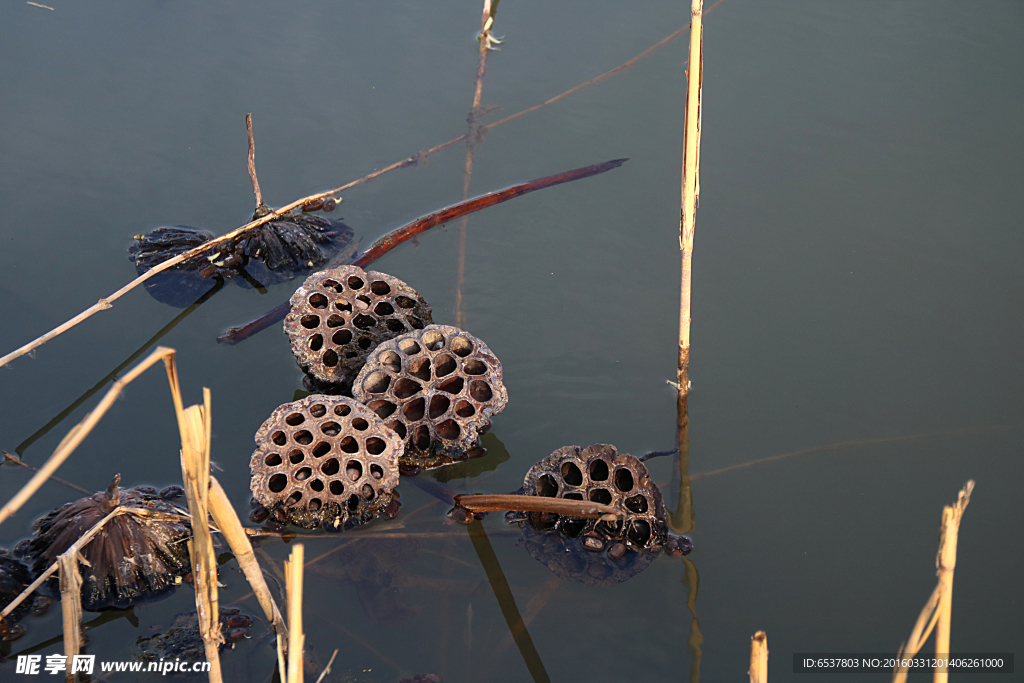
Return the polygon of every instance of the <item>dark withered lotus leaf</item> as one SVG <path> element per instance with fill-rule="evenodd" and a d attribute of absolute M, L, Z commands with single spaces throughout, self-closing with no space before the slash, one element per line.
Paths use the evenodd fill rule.
<path fill-rule="evenodd" d="M 192 536 L 188 522 L 159 520 L 128 514 L 117 515 L 83 548 L 81 554 L 90 565 L 80 564 L 83 610 L 94 611 L 105 608 L 126 608 L 138 601 L 172 590 L 191 569 L 186 541 Z M 181 516 L 183 511 L 147 491 L 118 487 L 119 475 L 108 490 L 65 504 L 35 523 L 36 537 L 31 541 L 29 554 L 35 574 L 42 573 L 65 551 L 94 525 L 118 506 Z M 56 581 L 51 579 L 50 590 L 54 589 Z"/>
<path fill-rule="evenodd" d="M 0 610 L 8 605 L 28 587 L 32 581 L 27 568 L 15 559 L 4 553 L 0 553 Z M 9 615 L 4 620 L 9 625 L 17 622 L 27 613 L 32 603 L 31 596 L 25 600 Z"/>
<path fill-rule="evenodd" d="M 329 245 L 336 240 L 339 227 L 347 229 L 344 225 L 319 216 L 301 214 L 283 216 L 255 228 L 228 244 L 227 251 L 234 252 L 238 246 L 246 257 L 262 260 L 270 271 L 299 271 L 324 265 L 329 257 Z"/>
<path fill-rule="evenodd" d="M 135 241 L 128 249 L 129 257 L 140 276 L 162 262 L 187 252 L 213 239 L 213 233 L 186 226 L 157 227 L 144 235 L 136 236 Z M 162 303 L 181 308 L 188 307 L 217 284 L 214 278 L 204 277 L 200 272 L 210 264 L 206 258 L 207 252 L 159 273 L 146 280 L 143 285 L 149 294 Z"/>

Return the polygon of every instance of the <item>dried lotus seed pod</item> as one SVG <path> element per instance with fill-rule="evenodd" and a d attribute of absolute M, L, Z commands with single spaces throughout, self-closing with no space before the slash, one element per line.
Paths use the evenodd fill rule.
<path fill-rule="evenodd" d="M 304 528 L 324 527 L 329 530 L 338 530 L 362 524 L 382 513 L 392 516 L 397 509 L 398 460 L 403 443 L 373 412 L 353 399 L 335 396 L 313 395 L 278 407 L 255 434 L 256 449 L 251 458 L 251 491 L 256 502 L 273 513 L 278 521 L 293 523 Z"/>
<path fill-rule="evenodd" d="M 664 544 L 667 532 L 666 514 L 660 491 L 650 478 L 646 466 L 631 454 L 619 454 L 613 445 L 597 444 L 583 449 L 575 445 L 561 448 L 529 469 L 524 481 L 524 494 L 590 501 L 618 507 L 626 514 L 625 518 L 614 522 L 563 516 L 554 521 L 554 526 L 568 537 L 584 537 L 594 532 L 606 541 L 606 547 L 620 542 L 633 549 L 658 549 Z"/>
<path fill-rule="evenodd" d="M 491 417 L 502 411 L 507 402 L 507 392 L 502 382 L 502 365 L 481 340 L 455 327 L 440 325 L 432 325 L 382 343 L 371 353 L 353 385 L 353 396 L 364 403 L 403 439 L 406 448 L 399 464 L 409 467 L 431 468 L 466 459 L 468 452 L 476 447 L 480 436 L 489 428 Z"/>
<path fill-rule="evenodd" d="M 372 271 L 367 272 L 355 266 L 343 266 L 313 273 L 290 298 L 291 308 L 285 319 L 284 328 L 290 339 L 292 350 L 301 368 L 320 382 L 347 386 L 352 382 L 370 352 L 381 342 L 413 330 L 422 328 L 431 322 L 431 308 L 416 291 L 400 280 L 389 275 Z"/>

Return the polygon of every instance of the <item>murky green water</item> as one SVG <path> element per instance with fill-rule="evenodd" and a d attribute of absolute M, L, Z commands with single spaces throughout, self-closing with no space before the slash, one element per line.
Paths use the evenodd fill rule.
<path fill-rule="evenodd" d="M 552 681 L 743 679 L 751 633 L 768 631 L 772 681 L 792 680 L 792 652 L 886 652 L 900 646 L 931 590 L 940 511 L 969 477 L 978 483 L 961 528 L 952 631 L 955 651 L 1011 652 L 1020 645 L 1022 466 L 1024 448 L 1022 235 L 1024 11 L 1019 3 L 799 2 L 780 4 L 727 0 L 705 17 L 704 115 L 693 288 L 691 475 L 809 448 L 799 457 L 695 480 L 692 565 L 664 557 L 627 583 L 605 589 L 560 582 L 528 555 L 498 514 L 483 524 L 520 613 L 536 612 L 527 630 Z M 479 3 L 76 3 L 61 1 L 50 11 L 15 2 L 0 10 L 0 316 L 3 354 L 72 316 L 135 277 L 125 252 L 131 236 L 159 225 L 186 224 L 221 233 L 243 224 L 251 211 L 244 115 L 254 113 L 259 179 L 271 205 L 336 186 L 463 133 L 473 94 Z M 686 37 L 610 79 L 490 132 L 476 149 L 472 193 L 614 158 L 631 157 L 620 170 L 511 201 L 470 217 L 466 276 L 466 325 L 502 359 L 511 403 L 493 424 L 492 472 L 448 484 L 472 493 L 514 491 L 529 466 L 562 445 L 608 442 L 635 454 L 675 447 L 674 369 L 678 303 L 678 206 Z M 450 682 L 531 680 L 476 553 L 462 528 L 444 525 L 445 507 L 414 486 L 402 485 L 403 515 L 367 529 L 450 534 L 399 541 L 362 541 L 308 567 L 306 611 L 308 649 L 321 664 L 339 649 L 330 680 L 388 681 L 432 671 Z M 489 58 L 482 102 L 500 106 L 485 123 L 540 103 L 633 57 L 688 21 L 687 3 L 505 1 L 494 28 L 507 42 Z M 228 287 L 159 340 L 177 349 L 186 401 L 212 388 L 216 473 L 241 512 L 246 513 L 252 434 L 273 409 L 301 388 L 301 375 L 278 328 L 231 348 L 214 338 L 286 298 L 297 283 L 257 292 Z M 51 423 L 177 315 L 141 290 L 1 372 L 0 447 L 38 466 L 100 397 L 94 395 Z M 156 368 L 135 382 L 58 475 L 98 491 L 119 471 L 128 485 L 178 482 L 177 433 L 164 375 Z M 383 232 L 461 198 L 465 147 L 456 144 L 415 168 L 399 170 L 349 192 L 339 213 L 366 245 Z M 458 226 L 403 246 L 375 265 L 411 283 L 432 303 L 436 322 L 453 324 Z M 103 659 L 129 659 L 134 644 L 190 608 L 189 590 L 90 630 L 88 650 Z M 229 680 L 269 680 L 273 651 L 259 625 L 251 640 L 221 657 Z M 78 494 L 50 483 L 0 529 L 0 546 L 28 536 L 32 520 Z M 10 652 L 59 652 L 60 615 L 31 619 Z M 233 561 L 222 568 L 226 605 L 249 592 Z M 674 506 L 672 458 L 658 458 L 648 464 Z M 29 478 L 26 470 L 4 466 L 0 498 L 5 501 Z M 347 535 L 307 542 L 311 559 L 350 539 Z M 263 547 L 278 562 L 289 549 L 276 541 Z M 0 679 L 15 679 L 11 662 L 0 664 Z"/>

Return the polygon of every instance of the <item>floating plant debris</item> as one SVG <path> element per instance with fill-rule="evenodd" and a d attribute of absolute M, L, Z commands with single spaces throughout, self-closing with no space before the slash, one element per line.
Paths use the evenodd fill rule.
<path fill-rule="evenodd" d="M 197 613 L 191 612 L 177 615 L 169 628 L 164 632 L 137 641 L 136 646 L 142 660 L 146 662 L 177 661 L 188 662 L 205 661 L 206 657 L 204 643 L 200 632 Z M 220 608 L 219 620 L 224 641 L 220 649 L 234 649 L 234 644 L 248 637 L 251 619 L 237 609 L 229 608 Z"/>
<path fill-rule="evenodd" d="M 27 568 L 21 563 L 4 551 L 0 551 L 0 609 L 6 607 L 26 589 L 32 581 Z M 0 641 L 14 640 L 20 637 L 25 633 L 25 628 L 16 623 L 26 615 L 33 604 L 32 600 L 27 599 L 20 604 L 5 618 L 0 621 Z"/>
<path fill-rule="evenodd" d="M 128 248 L 129 256 L 140 276 L 162 262 L 187 252 L 214 238 L 213 233 L 186 226 L 157 227 L 146 234 L 134 236 L 136 241 Z M 151 296 L 162 303 L 181 308 L 187 307 L 215 286 L 216 280 L 211 277 L 206 277 L 201 273 L 211 264 L 204 257 L 197 257 L 157 274 L 145 281 L 144 286 Z"/>
<path fill-rule="evenodd" d="M 403 439 L 406 448 L 400 462 L 405 467 L 431 468 L 466 459 L 479 445 L 479 436 L 489 428 L 491 417 L 502 411 L 507 402 L 507 392 L 502 382 L 501 363 L 481 340 L 455 327 L 440 325 L 429 326 L 382 343 L 373 350 L 353 385 L 353 396 L 364 403 Z"/>
<path fill-rule="evenodd" d="M 257 447 L 250 460 L 252 494 L 259 507 L 254 510 L 254 519 L 265 517 L 264 510 L 274 514 L 275 519 L 309 529 L 320 526 L 329 530 L 340 530 L 367 522 L 381 514 L 392 516 L 398 512 L 398 457 L 402 449 L 401 440 L 370 410 L 353 399 L 326 395 L 312 395 L 298 401 L 282 405 L 262 424 L 255 437 Z"/>
<path fill-rule="evenodd" d="M 303 370 L 322 383 L 349 386 L 370 353 L 381 342 L 413 330 L 422 328 L 431 322 L 431 308 L 416 291 L 400 280 L 389 275 L 372 271 L 367 272 L 355 266 L 343 266 L 311 274 L 291 298 L 290 310 L 285 319 L 284 328 L 290 339 L 292 351 Z"/>
<path fill-rule="evenodd" d="M 82 578 L 82 608 L 91 612 L 106 608 L 126 608 L 137 602 L 172 590 L 191 569 L 186 541 L 191 537 L 191 527 L 183 518 L 184 512 L 150 492 L 148 486 L 140 489 L 118 487 L 121 475 L 117 475 L 108 490 L 65 504 L 35 523 L 36 535 L 28 548 L 35 574 L 42 573 L 66 550 L 99 521 L 118 507 L 128 511 L 111 519 L 80 552 L 88 564 L 80 563 Z M 56 588 L 56 579 L 50 579 L 51 591 Z"/>
<path fill-rule="evenodd" d="M 287 214 L 247 231 L 225 245 L 224 253 L 227 258 L 242 258 L 246 264 L 250 258 L 261 261 L 270 271 L 296 273 L 323 266 L 342 243 L 348 244 L 353 235 L 352 230 L 342 223 L 318 216 L 303 214 Z"/>

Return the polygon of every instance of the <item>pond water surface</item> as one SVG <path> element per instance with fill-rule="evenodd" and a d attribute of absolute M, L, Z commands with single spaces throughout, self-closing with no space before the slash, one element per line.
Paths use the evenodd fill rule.
<path fill-rule="evenodd" d="M 744 680 L 751 634 L 768 631 L 772 681 L 808 679 L 792 672 L 793 652 L 892 652 L 904 641 L 932 588 L 940 511 L 970 477 L 978 483 L 961 527 L 952 626 L 954 651 L 1021 653 L 1024 482 L 1023 129 L 1024 6 L 1017 2 L 724 2 L 705 16 L 701 194 L 694 253 L 690 465 L 695 523 L 688 562 L 662 557 L 626 583 L 606 588 L 561 581 L 531 557 L 498 513 L 482 524 L 536 651 L 532 660 L 515 645 L 478 553 L 462 527 L 445 525 L 446 507 L 416 486 L 402 484 L 402 515 L 352 534 L 307 540 L 307 558 L 314 559 L 364 532 L 397 532 L 422 536 L 358 541 L 307 567 L 305 615 L 309 656 L 321 665 L 338 649 L 329 681 L 388 681 L 433 672 L 448 681 Z M 191 225 L 220 234 L 245 223 L 252 210 L 243 117 L 253 112 L 258 176 L 272 206 L 342 184 L 464 133 L 473 96 L 480 3 L 50 2 L 53 11 L 13 2 L 0 9 L 0 352 L 6 353 L 74 315 L 135 277 L 125 251 L 132 236 L 160 225 Z M 494 422 L 481 470 L 436 474 L 460 492 L 514 491 L 531 465 L 561 446 L 609 443 L 636 455 L 675 448 L 674 371 L 678 325 L 678 214 L 687 39 L 684 34 L 617 75 L 489 132 L 475 150 L 471 195 L 617 157 L 631 160 L 605 175 L 542 191 L 472 215 L 468 222 L 464 325 L 502 360 L 510 402 Z M 506 42 L 489 57 L 482 102 L 496 107 L 485 123 L 538 104 L 631 59 L 689 21 L 688 2 L 505 1 L 493 29 Z M 217 335 L 288 298 L 298 281 L 267 291 L 227 287 L 157 340 L 175 349 L 187 403 L 211 388 L 215 471 L 241 515 L 247 514 L 252 435 L 272 410 L 302 389 L 302 376 L 278 326 L 234 347 L 216 343 Z M 99 399 L 116 370 L 180 313 L 137 289 L 103 312 L 0 372 L 0 447 L 38 466 Z M 102 490 L 119 471 L 126 485 L 179 483 L 178 436 L 164 373 L 156 367 L 135 382 L 58 474 L 90 490 Z M 462 198 L 465 146 L 461 143 L 346 193 L 338 212 L 366 245 L 386 231 Z M 393 251 L 374 266 L 409 282 L 432 304 L 436 323 L 454 324 L 459 227 L 451 223 Z M 88 635 L 88 651 L 103 660 L 131 659 L 136 641 L 166 627 L 193 599 L 187 588 L 160 602 L 104 615 Z M 269 681 L 275 660 L 265 626 L 254 625 L 251 639 L 222 656 L 226 680 Z M 10 547 L 30 534 L 32 521 L 79 494 L 51 482 L 0 529 L 0 545 Z M 9 648 L 9 653 L 60 652 L 60 614 L 55 608 Z M 259 613 L 233 559 L 222 567 L 221 603 Z M 677 505 L 673 457 L 648 461 L 671 509 Z M 10 499 L 31 474 L 10 464 L 0 469 L 0 500 Z M 795 457 L 702 477 L 706 473 L 789 452 Z M 278 565 L 290 547 L 275 540 L 261 546 Z M 9 661 L 0 663 L 0 679 L 16 679 Z"/>

